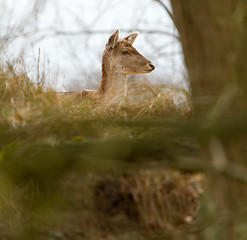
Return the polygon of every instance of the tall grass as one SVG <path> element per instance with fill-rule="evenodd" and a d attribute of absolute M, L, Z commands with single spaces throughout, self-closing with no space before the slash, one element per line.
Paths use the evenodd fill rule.
<path fill-rule="evenodd" d="M 190 96 L 185 90 L 173 87 L 155 86 L 145 82 L 130 84 L 127 97 L 117 96 L 97 101 L 90 99 L 77 99 L 73 97 L 63 97 L 45 85 L 39 85 L 35 79 L 31 79 L 22 61 L 19 66 L 1 66 L 1 106 L 0 161 L 1 168 L 0 225 L 1 238 L 20 239 L 47 239 L 51 238 L 86 239 L 181 239 L 200 239 L 210 235 L 210 239 L 214 239 L 214 234 L 220 230 L 216 227 L 212 230 L 208 225 L 219 222 L 221 215 L 215 210 L 216 206 L 210 197 L 210 191 L 203 197 L 204 201 L 200 202 L 204 189 L 205 173 L 210 176 L 215 176 L 235 182 L 246 181 L 245 169 L 240 166 L 228 163 L 223 168 L 199 158 L 199 152 L 210 142 L 211 157 L 216 159 L 224 150 L 218 138 L 212 139 L 212 134 L 230 139 L 232 135 L 239 137 L 245 125 L 244 119 L 238 122 L 238 128 L 232 126 L 230 121 L 222 121 L 220 128 L 205 119 L 190 119 L 193 112 Z M 222 226 L 226 222 L 221 222 L 217 226 Z"/>
<path fill-rule="evenodd" d="M 184 51 L 190 74 L 197 118 L 192 119 L 193 109 L 189 94 L 184 90 L 176 87 L 154 86 L 145 82 L 130 82 L 127 97 L 118 96 L 97 101 L 72 97 L 63 97 L 47 86 L 45 76 L 29 79 L 31 75 L 21 57 L 18 64 L 0 66 L 0 188 L 0 237 L 4 239 L 149 239 L 218 239 L 218 234 L 223 239 L 234 239 L 236 232 L 243 238 L 246 234 L 244 202 L 246 191 L 244 191 L 247 173 L 244 167 L 245 155 L 246 112 L 235 111 L 245 105 L 243 100 L 239 106 L 228 111 L 229 106 L 236 106 L 237 100 L 232 103 L 232 99 L 237 96 L 243 98 L 242 90 L 238 96 L 239 88 L 229 87 L 224 88 L 223 94 L 215 98 L 215 91 L 210 91 L 216 78 L 202 72 L 205 56 L 199 61 L 194 61 L 198 57 L 193 57 L 189 64 L 191 53 L 188 49 Z M 199 48 L 200 41 L 194 43 L 196 56 L 203 49 L 207 49 L 207 45 Z M 204 185 L 204 174 L 200 174 L 205 172 L 212 183 Z M 204 201 L 199 201 L 205 188 Z M 211 79 L 208 87 L 205 82 L 207 78 Z M 187 38 L 180 31 L 182 39 Z"/>
<path fill-rule="evenodd" d="M 105 239 L 107 235 L 117 240 L 124 231 L 128 240 L 133 236 L 129 231 L 135 231 L 137 236 L 144 239 L 148 237 L 139 230 L 144 227 L 151 234 L 157 231 L 173 236 L 174 226 L 188 226 L 196 216 L 198 205 L 197 201 L 203 187 L 195 187 L 204 179 L 193 181 L 194 175 L 155 170 L 164 159 L 172 159 L 175 152 L 184 153 L 195 147 L 183 143 L 175 125 L 186 122 L 192 111 L 190 97 L 183 89 L 152 85 L 144 82 L 130 85 L 127 97 L 117 96 L 96 101 L 92 99 L 77 99 L 73 97 L 63 97 L 47 86 L 44 78 L 42 83 L 36 79 L 31 79 L 24 62 L 20 59 L 17 65 L 0 66 L 0 90 L 1 94 L 0 105 L 1 110 L 0 115 L 1 132 L 0 157 L 1 173 L 0 228 L 2 237 L 14 239 L 43 239 L 69 237 L 83 239 Z M 183 204 L 191 199 L 191 211 L 183 211 Z M 103 218 L 106 224 L 103 224 L 94 218 Z M 167 192 L 167 183 L 171 188 L 171 194 Z M 73 219 L 74 213 L 78 208 L 77 217 Z M 172 207 L 175 212 L 165 212 Z M 173 207 L 172 198 L 176 199 L 176 203 Z M 73 195 L 66 193 L 73 190 Z M 119 229 L 118 224 L 125 225 Z M 145 171 L 138 170 L 152 168 Z M 119 205 L 115 207 L 115 200 Z M 131 171 L 126 175 L 126 170 Z M 129 189 L 129 183 L 133 188 Z M 122 204 L 126 206 L 123 210 Z"/>

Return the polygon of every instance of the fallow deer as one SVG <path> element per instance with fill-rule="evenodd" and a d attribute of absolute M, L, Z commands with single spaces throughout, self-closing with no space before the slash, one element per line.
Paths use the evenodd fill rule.
<path fill-rule="evenodd" d="M 105 47 L 102 58 L 102 76 L 100 85 L 97 90 L 84 90 L 77 92 L 68 92 L 64 94 L 75 94 L 83 98 L 87 96 L 103 96 L 110 93 L 114 95 L 120 88 L 124 89 L 124 86 L 127 82 L 127 75 L 138 74 L 143 74 L 152 72 L 155 68 L 151 61 L 150 61 L 140 54 L 132 45 L 138 35 L 138 32 L 133 33 L 122 39 L 119 39 L 119 30 L 116 30 L 110 37 Z"/>

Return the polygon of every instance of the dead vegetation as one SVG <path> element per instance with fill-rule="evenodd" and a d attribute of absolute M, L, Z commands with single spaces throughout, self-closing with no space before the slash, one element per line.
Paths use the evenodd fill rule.
<path fill-rule="evenodd" d="M 183 174 L 176 171 L 158 170 L 145 170 L 129 171 L 120 174 L 116 172 L 111 174 L 94 176 L 93 175 L 81 176 L 73 176 L 66 180 L 63 196 L 66 200 L 68 206 L 67 211 L 62 213 L 63 217 L 63 221 L 59 220 L 51 225 L 50 229 L 61 236 L 61 239 L 109 239 L 130 239 L 134 237 L 137 239 L 149 239 L 159 235 L 171 239 L 179 239 L 182 235 L 184 239 L 194 239 L 193 226 L 198 214 L 199 204 L 203 191 L 204 185 L 204 176 L 201 174 Z"/>
<path fill-rule="evenodd" d="M 129 239 L 210 240 L 222 240 L 247 239 L 246 212 L 247 183 L 246 154 L 246 47 L 247 3 L 241 0 L 197 1 L 170 0 L 174 12 L 170 12 L 163 1 L 156 1 L 165 9 L 176 26 L 182 46 L 186 66 L 191 84 L 195 115 L 189 119 L 193 111 L 189 95 L 183 90 L 178 88 L 129 82 L 127 97 L 121 96 L 99 102 L 90 99 L 76 102 L 72 99 L 59 97 L 45 85 L 45 76 L 40 73 L 32 79 L 22 60 L 20 65 L 0 66 L 0 167 L 0 239 L 83 239 L 125 240 Z M 207 184 L 200 186 L 205 173 L 207 177 Z M 198 198 L 204 189 L 203 197 L 198 206 Z"/>
<path fill-rule="evenodd" d="M 154 86 L 146 82 L 131 82 L 128 87 L 128 93 L 126 97 L 116 95 L 116 97 L 99 101 L 92 99 L 76 99 L 57 95 L 52 89 L 44 85 L 37 84 L 29 77 L 23 65 L 1 68 L 0 81 L 1 98 L 0 102 L 1 110 L 0 120 L 3 130 L 0 135 L 1 141 L 0 157 L 2 186 L 0 208 L 4 211 L 0 213 L 2 239 L 41 239 L 129 239 L 134 238 L 147 239 L 155 233 L 170 236 L 181 235 L 186 227 L 194 224 L 199 206 L 198 201 L 203 190 L 201 177 L 197 179 L 197 174 L 184 174 L 173 171 L 149 169 L 148 162 L 153 162 L 166 156 L 170 150 L 165 145 L 170 143 L 161 141 L 161 145 L 155 147 L 158 129 L 156 126 L 145 127 L 145 121 L 163 118 L 184 122 L 191 113 L 191 105 L 188 94 L 183 89 Z M 138 120 L 144 123 L 128 125 Z M 136 169 L 139 164 L 144 170 Z"/>

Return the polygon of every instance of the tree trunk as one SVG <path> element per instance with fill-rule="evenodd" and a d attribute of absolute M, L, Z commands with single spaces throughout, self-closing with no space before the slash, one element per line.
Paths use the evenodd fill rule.
<path fill-rule="evenodd" d="M 173 19 L 179 33 L 183 51 L 185 64 L 187 68 L 192 90 L 192 97 L 194 104 L 195 118 L 208 123 L 213 124 L 219 128 L 223 122 L 227 121 L 234 126 L 239 127 L 236 122 L 246 118 L 247 100 L 247 2 L 242 0 L 206 0 L 202 1 L 194 0 L 170 0 L 173 8 Z M 228 218 L 225 222 L 225 227 L 221 229 L 221 233 L 217 233 L 217 239 L 231 240 L 243 238 L 243 225 L 241 232 L 236 223 L 238 219 L 228 216 L 232 213 L 238 213 L 246 209 L 246 184 L 242 184 L 219 176 L 213 176 L 209 181 L 210 192 L 213 192 L 213 200 L 216 205 L 216 210 Z M 247 139 L 246 128 L 241 132 L 232 132 L 232 136 L 225 134 L 218 136 L 216 132 L 211 131 L 212 136 L 221 139 L 222 146 L 226 156 L 226 160 L 231 163 L 245 165 L 247 157 L 246 145 Z M 212 149 L 208 148 L 204 146 L 201 157 L 208 161 L 212 156 Z M 212 146 L 213 150 L 218 151 L 216 146 Z M 210 135 L 208 138 L 210 143 Z"/>
<path fill-rule="evenodd" d="M 196 114 L 202 113 L 207 114 L 212 108 L 223 94 L 232 99 L 225 99 L 229 108 L 233 106 L 231 101 L 235 96 L 240 100 L 243 93 L 246 93 L 247 78 L 247 70 L 246 66 L 247 54 L 247 49 L 246 45 L 247 41 L 247 2 L 240 0 L 210 0 L 197 2 L 197 0 L 171 0 L 174 16 L 174 22 L 180 35 L 184 56 L 185 63 L 187 67 L 194 101 Z M 237 100 L 235 106 L 239 110 L 239 103 L 242 107 L 247 104 Z"/>

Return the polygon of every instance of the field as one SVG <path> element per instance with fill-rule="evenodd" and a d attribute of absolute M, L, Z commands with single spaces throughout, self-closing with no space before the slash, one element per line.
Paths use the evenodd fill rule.
<path fill-rule="evenodd" d="M 72 10 L 69 17 L 60 16 L 61 23 L 66 23 L 68 27 L 67 31 L 62 25 L 45 29 L 38 27 L 47 23 L 42 17 L 43 11 L 53 9 L 59 15 L 58 7 L 71 11 L 65 5 L 51 1 L 35 1 L 29 15 L 20 11 L 26 21 L 14 22 L 11 16 L 17 16 L 7 6 L 8 1 L 0 6 L 2 13 L 0 48 L 0 239 L 45 240 L 130 240 L 247 240 L 247 210 L 246 206 L 247 162 L 246 144 L 247 140 L 247 83 L 246 52 L 247 4 L 239 0 L 200 1 L 170 0 L 168 5 L 162 0 L 137 1 L 114 2 L 116 8 L 122 8 L 123 3 L 134 17 L 128 17 L 127 12 L 122 11 L 127 19 L 131 21 L 128 29 L 125 20 L 120 27 L 122 36 L 138 30 L 144 42 L 137 47 L 150 61 L 121 44 L 117 47 L 118 31 L 114 32 L 117 22 L 113 19 L 121 17 L 118 10 L 109 7 L 110 1 L 102 1 L 101 7 L 95 2 L 92 8 L 84 1 L 79 1 L 81 8 L 70 3 L 78 12 L 78 17 Z M 105 45 L 95 46 L 107 35 L 108 39 L 104 56 L 115 48 L 119 55 L 112 54 L 110 59 L 117 67 L 103 60 L 102 69 L 115 73 L 103 75 L 107 80 L 118 80 L 128 73 L 139 73 L 128 80 L 128 89 L 119 89 L 103 98 L 80 98 L 77 94 L 67 95 L 55 92 L 53 80 L 58 81 L 58 71 L 51 61 L 39 52 L 32 62 L 25 62 L 25 48 L 13 61 L 10 48 L 23 39 L 24 46 L 28 39 L 36 45 L 31 44 L 34 52 L 39 48 L 39 41 L 54 38 L 62 43 L 66 37 L 67 42 L 59 48 L 68 52 L 72 69 L 76 70 L 80 77 L 73 83 L 67 85 L 68 89 L 81 89 L 81 78 L 90 79 L 91 86 L 99 81 L 95 69 L 84 65 L 84 57 L 92 57 L 90 61 L 95 66 L 94 56 L 98 58 Z M 176 58 L 182 56 L 190 91 L 177 86 L 151 83 L 143 79 L 138 81 L 139 74 L 154 71 L 153 61 L 156 68 L 152 82 L 156 80 L 162 82 L 176 79 Z M 87 27 L 89 9 L 95 10 L 96 21 L 105 26 Z M 113 25 L 114 31 L 102 20 L 106 13 Z M 138 67 L 130 62 L 137 56 Z M 128 7 L 130 2 L 135 3 L 137 9 Z M 133 41 L 138 34 L 134 33 L 128 40 Z M 162 78 L 167 69 L 172 74 Z M 74 24 L 67 24 L 70 17 L 74 19 Z M 72 25 L 78 27 L 76 31 L 70 31 Z M 66 70 L 68 75 L 73 79 L 72 71 Z M 171 24 L 166 26 L 167 16 Z M 53 70 L 46 72 L 45 66 Z M 60 57 L 65 55 L 58 51 Z M 86 14 L 80 13 L 83 8 Z M 123 68 L 122 59 L 126 63 Z M 53 71 L 56 79 L 52 79 Z M 154 11 L 149 13 L 145 9 Z M 121 60 L 118 65 L 116 59 Z"/>
<path fill-rule="evenodd" d="M 92 99 L 78 99 L 72 96 L 62 96 L 53 91 L 47 84 L 44 75 L 42 80 L 30 79 L 23 64 L 18 66 L 2 66 L 0 71 L 1 111 L 0 116 L 1 132 L 0 136 L 1 142 L 0 162 L 1 166 L 1 180 L 0 217 L 1 239 L 130 239 L 134 238 L 141 239 L 163 236 L 175 239 L 186 232 L 188 239 L 193 239 L 192 226 L 197 216 L 204 184 L 204 176 L 180 164 L 176 157 L 195 153 L 197 149 L 192 140 L 183 135 L 184 127 L 193 113 L 189 95 L 185 90 L 174 87 L 154 86 L 147 82 L 130 82 L 127 97 L 117 97 L 96 101 Z"/>

